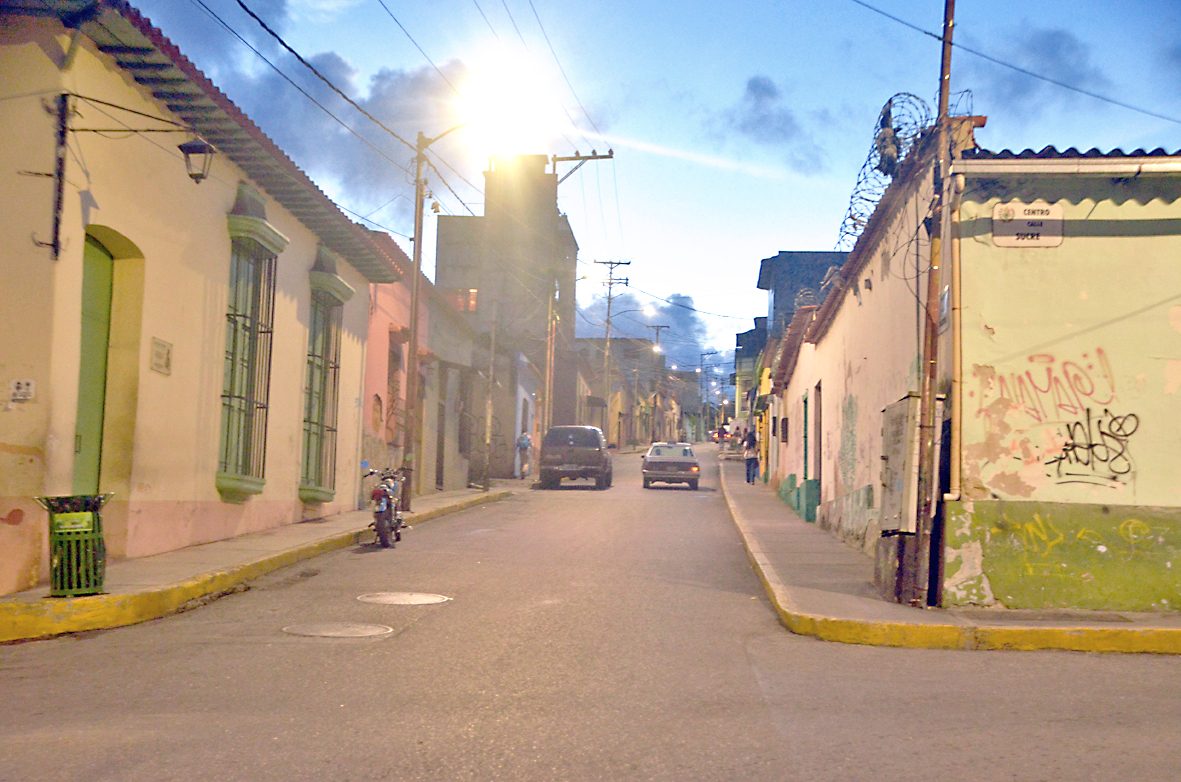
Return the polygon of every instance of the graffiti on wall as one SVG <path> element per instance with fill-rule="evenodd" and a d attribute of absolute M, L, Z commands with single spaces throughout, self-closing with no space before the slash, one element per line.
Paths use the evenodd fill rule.
<path fill-rule="evenodd" d="M 1105 407 L 1115 400 L 1115 379 L 1106 353 L 1101 347 L 1090 353 L 1083 353 L 1079 360 L 1060 360 L 1052 354 L 1041 353 L 1028 356 L 1024 370 L 993 374 L 994 386 L 991 393 L 981 395 L 981 405 L 985 404 L 985 395 L 1010 400 L 1013 406 L 1031 421 L 1038 423 L 1080 417 L 1087 408 Z"/>
<path fill-rule="evenodd" d="M 1105 349 L 1099 347 L 1079 355 L 1063 357 L 1048 353 L 1030 354 L 1013 371 L 1001 372 L 992 367 L 976 366 L 974 372 L 979 384 L 976 416 L 985 420 L 986 441 L 965 453 L 999 465 L 1008 461 L 1011 466 L 994 469 L 989 477 L 982 476 L 984 485 L 1011 494 L 1030 496 L 1039 484 L 1086 484 L 1116 488 L 1127 486 L 1136 476 L 1131 443 L 1141 424 L 1139 415 L 1119 407 L 1114 372 Z M 1011 461 L 1018 460 L 1022 466 L 1013 471 Z"/>
<path fill-rule="evenodd" d="M 1099 415 L 1087 408 L 1083 419 L 1063 424 L 1059 431 L 1062 441 L 1061 453 L 1047 455 L 1046 463 L 1058 483 L 1087 483 L 1099 485 L 1109 485 L 1125 481 L 1134 469 L 1129 449 L 1129 441 L 1139 427 L 1139 417 L 1133 413 L 1118 415 L 1105 408 Z"/>

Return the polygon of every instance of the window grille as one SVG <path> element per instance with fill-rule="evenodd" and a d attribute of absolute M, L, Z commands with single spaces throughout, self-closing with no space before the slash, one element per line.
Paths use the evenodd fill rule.
<path fill-rule="evenodd" d="M 330 491 L 334 489 L 336 456 L 342 305 L 333 297 L 324 291 L 312 291 L 304 425 L 304 455 L 301 485 Z"/>
<path fill-rule="evenodd" d="M 253 479 L 260 485 L 265 473 L 265 456 L 274 308 L 276 256 L 254 239 L 234 236 L 232 244 L 222 403 L 222 445 L 218 471 L 225 477 Z"/>

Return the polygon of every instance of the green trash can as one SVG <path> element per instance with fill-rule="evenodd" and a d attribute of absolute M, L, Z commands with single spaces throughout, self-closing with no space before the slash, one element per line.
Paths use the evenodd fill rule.
<path fill-rule="evenodd" d="M 106 554 L 100 511 L 112 494 L 44 497 L 35 498 L 49 513 L 51 581 L 50 597 L 63 597 L 102 594 L 105 574 Z"/>

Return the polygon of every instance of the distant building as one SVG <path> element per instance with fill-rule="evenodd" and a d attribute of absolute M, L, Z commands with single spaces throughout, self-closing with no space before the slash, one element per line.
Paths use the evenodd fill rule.
<path fill-rule="evenodd" d="M 798 304 L 807 305 L 819 303 L 827 293 L 827 289 L 848 257 L 848 252 L 810 251 L 781 251 L 777 255 L 761 261 L 757 284 L 757 288 L 768 291 L 768 321 L 765 326 L 770 336 L 779 337 L 790 321 Z"/>
<path fill-rule="evenodd" d="M 575 275 L 578 247 L 567 219 L 557 208 L 557 175 L 546 171 L 547 158 L 543 155 L 525 155 L 495 159 L 485 175 L 485 216 L 441 216 L 437 223 L 436 284 L 442 294 L 452 299 L 475 329 L 487 335 L 495 329 L 498 349 L 522 352 L 541 374 L 544 384 L 551 340 L 553 344 L 552 399 L 552 423 L 575 423 L 577 387 L 573 348 L 575 317 Z M 538 400 L 544 406 L 544 392 Z"/>

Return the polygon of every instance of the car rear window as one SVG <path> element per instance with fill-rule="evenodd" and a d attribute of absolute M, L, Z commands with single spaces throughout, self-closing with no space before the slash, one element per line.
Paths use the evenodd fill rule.
<path fill-rule="evenodd" d="M 665 457 L 678 456 L 691 458 L 695 455 L 690 447 L 678 446 L 652 446 L 650 453 L 651 456 L 658 456 Z"/>
<path fill-rule="evenodd" d="M 580 428 L 560 429 L 550 429 L 544 438 L 543 445 L 552 446 L 598 447 L 600 443 L 597 433 L 593 430 Z"/>

